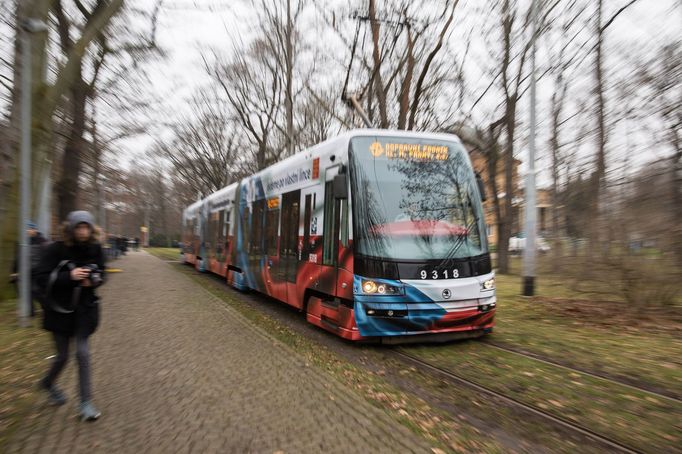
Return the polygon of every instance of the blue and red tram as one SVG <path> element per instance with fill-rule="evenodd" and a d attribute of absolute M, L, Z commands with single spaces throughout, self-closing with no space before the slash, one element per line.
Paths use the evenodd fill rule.
<path fill-rule="evenodd" d="M 496 304 L 495 284 L 485 230 L 480 191 L 468 155 L 456 135 L 379 130 L 355 130 L 312 147 L 225 188 L 186 208 L 183 214 L 183 259 L 201 271 L 216 273 L 237 289 L 261 292 L 306 312 L 307 321 L 349 340 L 380 340 L 385 343 L 418 340 L 442 340 L 483 335 L 493 329 Z"/>

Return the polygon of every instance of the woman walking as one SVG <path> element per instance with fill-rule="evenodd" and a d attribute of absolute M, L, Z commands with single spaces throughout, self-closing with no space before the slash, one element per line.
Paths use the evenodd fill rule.
<path fill-rule="evenodd" d="M 36 271 L 36 278 L 46 297 L 44 314 L 43 327 L 52 333 L 56 348 L 56 354 L 47 375 L 41 380 L 40 385 L 48 394 L 48 401 L 54 405 L 63 405 L 66 401 L 66 396 L 54 385 L 68 358 L 70 345 L 75 337 L 76 355 L 78 366 L 80 400 L 79 415 L 84 422 L 98 419 L 101 413 L 93 406 L 91 394 L 91 377 L 88 339 L 96 330 L 99 320 L 99 298 L 94 290 L 103 283 L 105 262 L 102 248 L 97 240 L 94 220 L 91 214 L 86 211 L 74 211 L 69 214 L 64 225 L 62 239 L 48 246 Z"/>

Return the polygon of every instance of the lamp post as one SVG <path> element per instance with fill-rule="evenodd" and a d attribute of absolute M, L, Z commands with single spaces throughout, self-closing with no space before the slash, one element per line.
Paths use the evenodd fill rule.
<path fill-rule="evenodd" d="M 538 6 L 539 0 L 532 0 L 531 9 L 532 33 L 530 89 L 530 127 L 528 172 L 526 176 L 525 193 L 525 233 L 526 239 L 523 251 L 523 273 L 522 296 L 533 296 L 535 292 L 536 260 L 536 198 L 535 165 L 536 143 L 536 49 Z"/>
<path fill-rule="evenodd" d="M 42 21 L 30 18 L 23 21 L 20 27 L 23 33 L 22 40 L 22 68 L 21 91 L 21 143 L 20 150 L 21 154 L 20 163 L 20 213 L 18 221 L 19 226 L 19 286 L 18 313 L 20 326 L 27 326 L 27 320 L 30 313 L 31 299 L 31 290 L 30 247 L 27 226 L 30 217 L 31 201 L 31 94 L 32 87 L 31 66 L 32 53 L 31 48 L 31 34 L 47 31 L 47 25 Z"/>

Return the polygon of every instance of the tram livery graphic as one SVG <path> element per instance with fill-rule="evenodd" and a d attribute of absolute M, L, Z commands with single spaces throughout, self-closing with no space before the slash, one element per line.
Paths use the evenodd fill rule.
<path fill-rule="evenodd" d="M 482 210 L 481 191 L 467 154 L 456 135 L 379 130 L 356 130 L 316 145 L 214 193 L 186 208 L 183 214 L 183 260 L 200 270 L 221 275 L 236 289 L 257 291 L 300 309 L 313 324 L 350 340 L 380 340 L 386 343 L 419 340 L 441 340 L 482 335 L 492 330 L 496 305 L 495 287 Z"/>

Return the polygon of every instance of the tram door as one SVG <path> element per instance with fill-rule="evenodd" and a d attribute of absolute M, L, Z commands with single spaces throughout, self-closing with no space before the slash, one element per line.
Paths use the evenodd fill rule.
<path fill-rule="evenodd" d="M 341 201 L 334 198 L 333 181 L 335 176 L 339 174 L 340 167 L 339 165 L 326 169 L 325 183 L 323 229 L 322 265 L 320 275 L 319 288 L 322 292 L 332 295 L 336 294 L 336 288 L 338 273 L 338 262 L 340 226 L 341 205 Z"/>
<path fill-rule="evenodd" d="M 281 223 L 280 240 L 280 275 L 282 281 L 295 283 L 298 264 L 298 257 L 300 202 L 301 190 L 296 190 L 282 195 Z"/>

